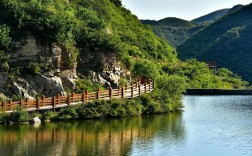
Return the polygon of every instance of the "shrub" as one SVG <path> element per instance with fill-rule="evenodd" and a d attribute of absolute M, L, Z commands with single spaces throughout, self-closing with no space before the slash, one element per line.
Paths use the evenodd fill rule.
<path fill-rule="evenodd" d="M 107 101 L 91 101 L 93 102 L 89 102 L 82 105 L 78 107 L 76 111 L 77 111 L 79 118 L 83 119 L 96 118 L 103 118 L 107 116 L 109 112 L 109 106 Z"/>
<path fill-rule="evenodd" d="M 0 49 L 7 48 L 11 41 L 11 40 L 10 36 L 9 38 L 10 28 L 5 25 L 0 25 Z"/>
<path fill-rule="evenodd" d="M 91 80 L 87 79 L 81 79 L 77 81 L 76 84 L 76 92 L 90 91 L 99 90 L 97 89 L 102 88 L 101 85 L 100 85 L 97 83 L 93 83 Z"/>
<path fill-rule="evenodd" d="M 0 115 L 0 123 L 6 124 L 10 123 L 10 114 L 7 114 L 3 113 L 1 114 Z"/>
<path fill-rule="evenodd" d="M 43 121 L 47 120 L 51 120 L 55 118 L 57 115 L 58 114 L 52 111 L 47 111 L 43 113 L 41 117 L 41 118 Z"/>
<path fill-rule="evenodd" d="M 128 116 L 137 116 L 142 114 L 143 106 L 139 100 L 135 100 L 131 99 L 133 100 L 126 100 L 125 107 L 127 115 Z"/>
<path fill-rule="evenodd" d="M 145 94 L 147 95 L 143 95 L 138 98 L 140 99 L 142 106 L 143 104 L 143 114 L 147 114 L 158 113 L 162 112 L 161 104 L 157 102 L 153 99 L 154 98 L 149 95 L 151 94 Z"/>
<path fill-rule="evenodd" d="M 152 62 L 148 60 L 145 60 L 141 61 L 136 62 L 135 66 L 134 64 L 133 72 L 135 75 L 149 78 L 154 78 L 158 76 L 159 74 L 158 68 L 157 68 L 156 64 L 155 64 Z"/>
<path fill-rule="evenodd" d="M 78 117 L 78 115 L 75 109 L 75 107 L 69 107 L 61 109 L 59 113 L 56 117 L 56 119 L 66 120 L 73 119 L 77 119 Z"/>
<path fill-rule="evenodd" d="M 10 121 L 15 122 L 19 122 L 17 123 L 24 122 L 28 122 L 30 119 L 29 113 L 21 108 L 22 107 L 17 107 L 15 111 L 10 114 Z"/>
<path fill-rule="evenodd" d="M 112 100 L 108 103 L 110 104 L 110 108 L 108 116 L 109 115 L 111 117 L 123 117 L 127 116 L 127 114 L 124 105 L 123 107 L 123 102 L 124 104 L 125 100 L 119 100 L 121 101 L 117 100 Z"/>

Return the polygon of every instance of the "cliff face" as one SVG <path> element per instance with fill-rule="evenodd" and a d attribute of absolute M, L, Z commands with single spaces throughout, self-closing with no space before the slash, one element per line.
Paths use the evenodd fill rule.
<path fill-rule="evenodd" d="M 104 86 L 118 87 L 120 83 L 120 79 L 122 75 L 125 76 L 125 71 L 114 54 L 106 54 L 98 50 L 94 56 L 93 51 L 87 47 L 82 49 L 84 55 L 79 55 L 77 60 L 72 64 L 74 64 L 71 69 L 65 65 L 68 59 L 72 57 L 69 52 L 65 50 L 64 46 L 63 46 L 58 43 L 54 42 L 41 44 L 42 43 L 38 43 L 34 37 L 29 37 L 17 42 L 13 42 L 10 50 L 11 52 L 9 61 L 10 65 L 17 66 L 27 66 L 31 62 L 40 62 L 42 67 L 45 68 L 49 67 L 52 68 L 48 71 L 45 71 L 40 74 L 35 75 L 28 72 L 12 79 L 5 73 L 0 73 L 0 91 L 5 93 L 8 97 L 17 96 L 22 96 L 26 98 L 33 98 L 38 95 L 52 96 L 58 93 L 65 94 L 64 88 L 66 88 L 70 91 L 74 91 L 78 78 L 77 74 L 81 78 L 88 78 L 95 82 L 100 84 Z M 7 98 L 3 95 L 2 93 L 2 98 Z"/>
<path fill-rule="evenodd" d="M 61 93 L 73 91 L 81 91 L 85 89 L 96 88 L 95 84 L 87 87 L 86 82 L 96 82 L 103 86 L 119 87 L 120 82 L 131 81 L 131 76 L 129 71 L 133 71 L 134 66 L 139 60 L 150 61 L 153 66 L 162 62 L 174 63 L 178 61 L 176 51 L 167 43 L 155 35 L 150 28 L 145 26 L 128 10 L 123 7 L 120 0 L 101 0 L 75 1 L 49 0 L 45 1 L 19 0 L 0 0 L 0 62 L 0 75 L 3 83 L 0 84 L 0 91 L 9 97 L 19 96 L 23 96 L 31 98 L 42 94 L 48 96 L 52 96 L 59 92 Z M 134 77 L 145 75 L 141 71 L 136 71 Z M 81 86 L 79 90 L 77 85 Z"/>

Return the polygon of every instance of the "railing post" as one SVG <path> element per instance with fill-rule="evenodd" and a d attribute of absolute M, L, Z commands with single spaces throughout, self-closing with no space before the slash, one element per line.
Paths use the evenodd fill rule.
<path fill-rule="evenodd" d="M 84 105 L 85 101 L 85 92 L 83 92 L 82 95 L 82 102 Z"/>
<path fill-rule="evenodd" d="M 148 78 L 148 90 L 151 91 L 151 84 Z"/>
<path fill-rule="evenodd" d="M 27 97 L 25 100 L 27 107 L 28 109 L 29 107 L 29 102 L 28 104 L 29 99 Z"/>
<path fill-rule="evenodd" d="M 10 110 L 12 110 L 12 99 L 9 100 Z"/>
<path fill-rule="evenodd" d="M 39 100 L 40 102 L 39 98 L 36 98 L 36 109 L 39 110 L 40 108 L 40 103 Z"/>
<path fill-rule="evenodd" d="M 59 92 L 57 95 L 58 104 L 61 104 L 61 96 Z"/>
<path fill-rule="evenodd" d="M 23 108 L 23 102 L 21 98 L 20 101 L 20 107 Z"/>
<path fill-rule="evenodd" d="M 45 96 L 43 94 L 42 99 L 42 104 L 44 107 L 45 100 Z"/>
<path fill-rule="evenodd" d="M 118 98 L 122 97 L 121 96 L 120 91 L 121 93 L 121 89 L 119 85 L 118 90 Z"/>
<path fill-rule="evenodd" d="M 89 99 L 88 95 L 88 91 L 85 91 L 86 100 L 88 101 L 88 97 Z"/>
<path fill-rule="evenodd" d="M 70 99 L 70 95 L 68 93 L 67 98 L 67 104 L 69 107 L 71 102 Z"/>
<path fill-rule="evenodd" d="M 2 102 L 2 106 L 3 110 L 7 111 L 6 110 L 6 102 Z"/>
<path fill-rule="evenodd" d="M 100 97 L 100 89 L 98 89 L 97 92 L 97 97 L 96 97 L 99 101 Z"/>
<path fill-rule="evenodd" d="M 138 93 L 140 97 L 141 93 L 141 84 L 139 82 L 138 86 L 139 90 L 138 89 L 139 92 Z"/>
<path fill-rule="evenodd" d="M 112 99 L 113 97 L 113 90 L 111 86 L 109 89 L 109 99 Z"/>
<path fill-rule="evenodd" d="M 121 90 L 121 98 L 124 98 L 124 87 L 122 87 Z"/>
<path fill-rule="evenodd" d="M 53 96 L 53 102 L 52 105 L 54 109 L 56 105 L 56 98 L 57 97 Z"/>
<path fill-rule="evenodd" d="M 75 102 L 75 97 L 74 99 L 75 93 L 73 91 L 71 95 L 72 97 L 72 101 Z"/>
<path fill-rule="evenodd" d="M 145 82 L 144 85 L 144 91 L 146 94 L 147 90 L 147 82 Z"/>
<path fill-rule="evenodd" d="M 132 99 L 134 95 L 134 85 L 135 84 L 131 83 L 131 95 Z"/>

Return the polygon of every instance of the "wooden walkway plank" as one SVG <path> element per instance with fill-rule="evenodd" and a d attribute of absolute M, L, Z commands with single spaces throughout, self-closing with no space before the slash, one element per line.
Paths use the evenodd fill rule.
<path fill-rule="evenodd" d="M 134 98 L 146 93 L 151 92 L 154 88 L 154 81 L 152 80 L 146 80 L 148 81 L 143 84 L 139 82 L 135 83 L 137 84 L 132 84 L 129 86 L 126 85 L 125 87 L 114 89 L 110 88 L 107 90 L 103 90 L 99 89 L 95 92 L 89 92 L 85 91 L 85 92 L 79 94 L 74 92 L 66 96 L 62 96 L 59 94 L 51 98 L 47 98 L 43 95 L 40 100 L 40 98 L 32 99 L 28 99 L 26 98 L 25 100 L 15 101 L 15 102 L 11 99 L 7 102 L 5 101 L 0 104 L 0 113 L 3 112 L 9 113 L 14 111 L 15 110 L 17 106 L 19 106 L 25 110 L 28 111 L 49 110 L 53 110 L 57 108 L 61 108 L 66 107 L 73 106 L 88 102 L 88 101 L 99 100 L 104 100 L 119 99 L 128 98 L 126 99 Z"/>

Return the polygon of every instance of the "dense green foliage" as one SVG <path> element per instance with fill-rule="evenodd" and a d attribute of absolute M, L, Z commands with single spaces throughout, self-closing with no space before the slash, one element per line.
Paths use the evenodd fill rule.
<path fill-rule="evenodd" d="M 89 91 L 93 91 L 97 90 L 102 87 L 100 84 L 94 83 L 90 80 L 88 79 L 80 79 L 80 80 L 76 82 L 76 92 L 77 92 L 81 93 L 79 92 Z"/>
<path fill-rule="evenodd" d="M 197 25 L 197 24 L 190 21 L 183 20 L 183 19 L 174 18 L 170 17 L 172 18 L 167 18 L 159 20 L 160 21 L 146 20 L 141 20 L 142 23 L 150 25 L 155 33 L 157 35 L 162 38 L 163 38 L 174 47 L 176 47 L 180 45 L 187 39 L 192 36 L 192 35 L 205 27 L 205 25 Z"/>
<path fill-rule="evenodd" d="M 251 68 L 252 56 L 250 52 L 252 47 L 251 41 L 252 39 L 252 4 L 250 4 L 237 11 L 230 13 L 193 36 L 189 39 L 182 45 L 178 47 L 179 57 L 182 59 L 192 58 L 196 58 L 203 61 L 217 61 L 218 67 L 224 67 L 229 69 L 235 73 L 241 75 L 246 81 L 252 82 L 252 72 Z"/>
<path fill-rule="evenodd" d="M 17 41 L 28 36 L 34 36 L 38 42 L 42 45 L 52 41 L 57 42 L 63 45 L 71 55 L 73 58 L 66 62 L 66 66 L 71 67 L 78 54 L 82 55 L 86 52 L 81 49 L 87 47 L 95 52 L 98 51 L 113 53 L 117 54 L 126 64 L 135 60 L 129 61 L 128 53 L 132 48 L 137 47 L 142 52 L 141 56 L 136 56 L 142 58 L 167 60 L 171 62 L 176 60 L 176 53 L 174 53 L 174 49 L 161 39 L 156 36 L 149 28 L 142 25 L 137 18 L 130 13 L 130 11 L 122 7 L 120 0 L 93 0 L 85 1 L 75 0 L 68 3 L 63 0 L 46 0 L 48 1 L 32 0 L 25 1 L 19 0 L 0 0 L 0 24 L 4 24 L 0 29 L 1 34 L 0 39 L 0 47 L 7 47 L 9 40 L 9 36 L 12 40 Z"/>
<path fill-rule="evenodd" d="M 209 69 L 206 63 L 196 61 L 195 59 L 191 59 L 184 62 L 180 62 L 173 66 L 169 65 L 167 65 L 163 66 L 163 70 L 170 75 L 176 75 L 180 77 L 185 77 L 186 85 L 187 83 L 187 88 L 217 88 L 230 89 L 234 88 L 239 89 L 245 89 L 248 84 L 247 82 L 243 81 L 236 75 L 227 69 L 222 68 L 217 71 L 216 75 L 214 75 L 214 71 L 213 69 Z"/>
<path fill-rule="evenodd" d="M 38 116 L 44 121 L 51 120 L 64 120 L 85 119 L 108 118 L 116 118 L 137 116 L 147 114 L 165 113 L 179 109 L 182 107 L 182 103 L 173 104 L 173 101 L 167 101 L 167 94 L 159 95 L 159 100 L 152 98 L 153 94 L 146 94 L 135 99 L 131 99 L 119 100 L 115 99 L 108 101 L 92 101 L 81 105 L 70 107 L 62 108 L 58 111 L 54 112 L 50 111 L 46 111 L 41 114 L 37 113 L 38 114 L 28 114 L 28 112 L 18 109 L 14 112 L 10 114 L 0 114 L 0 123 L 8 123 L 13 122 L 17 123 L 30 121 L 31 117 Z M 176 85 L 181 87 L 184 86 L 179 84 L 175 82 L 181 82 L 181 78 L 172 77 L 167 81 L 163 81 L 162 85 L 169 88 L 170 83 L 176 83 Z M 169 94 L 169 96 L 173 96 L 177 93 L 183 91 L 173 88 Z"/>
<path fill-rule="evenodd" d="M 30 36 L 35 37 L 37 43 L 42 45 L 54 42 L 59 43 L 64 50 L 62 57 L 68 57 L 61 65 L 65 68 L 70 69 L 74 67 L 79 56 L 86 56 L 87 49 L 93 54 L 91 54 L 96 60 L 96 53 L 110 54 L 119 58 L 121 65 L 132 73 L 132 78 L 140 77 L 151 78 L 155 80 L 156 86 L 155 91 L 150 94 L 142 96 L 139 98 L 130 100 L 94 101 L 77 107 L 62 109 L 59 113 L 55 113 L 50 112 L 42 115 L 42 118 L 46 120 L 51 118 L 56 119 L 100 118 L 107 117 L 114 117 L 133 116 L 142 114 L 168 112 L 182 108 L 181 97 L 186 88 L 244 88 L 246 84 L 227 70 L 220 70 L 221 74 L 215 76 L 206 64 L 191 60 L 184 62 L 178 61 L 176 51 L 164 40 L 155 35 L 150 26 L 143 25 L 131 12 L 123 7 L 120 0 L 73 0 L 69 1 L 61 0 L 0 0 L 0 32 L 2 32 L 0 38 L 0 59 L 3 63 L 1 66 L 1 72 L 12 72 L 16 67 L 8 65 L 8 53 L 14 53 L 10 41 L 19 41 L 24 38 Z M 48 70 L 49 72 L 51 68 L 42 66 L 40 62 L 33 61 L 24 66 L 18 67 L 15 73 L 28 74 L 40 74 Z M 192 33 L 199 28 L 191 22 L 175 19 L 170 19 L 173 23 L 170 25 L 171 31 L 176 31 L 178 25 L 183 25 L 185 33 Z M 82 79 L 77 82 L 76 91 L 83 92 L 84 90 L 93 91 L 101 87 L 97 84 L 93 84 L 89 79 Z M 168 23 L 169 19 L 165 19 L 158 22 L 158 26 Z M 99 66 L 99 70 L 103 70 L 103 67 Z M 184 39 L 189 36 L 185 35 Z"/>
<path fill-rule="evenodd" d="M 28 112 L 24 110 L 20 107 L 17 107 L 15 111 L 9 114 L 5 113 L 7 114 L 4 113 L 0 113 L 0 123 L 8 124 L 8 123 L 12 122 L 19 123 L 24 122 L 28 122 L 31 118 L 31 117 Z"/>
<path fill-rule="evenodd" d="M 0 0 L 0 21 L 1 27 L 0 48 L 6 52 L 1 52 L 1 62 L 5 62 L 1 66 L 1 71 L 11 71 L 16 67 L 9 67 L 5 55 L 13 50 L 9 45 L 10 37 L 13 41 L 17 41 L 28 36 L 34 36 L 39 44 L 47 44 L 47 42 L 57 42 L 63 46 L 69 54 L 63 54 L 73 57 L 66 61 L 61 65 L 71 69 L 79 54 L 85 56 L 85 48 L 89 48 L 95 57 L 95 52 L 112 53 L 118 56 L 126 67 L 132 71 L 134 67 L 138 67 L 136 63 L 139 59 L 143 59 L 154 64 L 160 61 L 177 62 L 175 50 L 168 44 L 153 33 L 150 28 L 141 24 L 137 17 L 131 14 L 129 10 L 123 8 L 119 0 L 93 0 L 85 1 L 75 0 L 68 3 L 63 0 L 49 0 L 45 1 L 35 0 L 30 0 L 26 1 L 20 0 Z M 50 71 L 51 67 L 46 67 L 40 62 L 29 62 L 27 65 L 18 67 L 22 74 L 31 73 L 36 74 L 40 74 L 46 71 Z M 77 84 L 77 91 L 90 90 L 98 89 L 87 81 L 81 80 Z M 135 69 L 137 76 L 141 75 L 138 69 Z M 102 67 L 98 66 L 99 70 L 102 70 Z"/>
<path fill-rule="evenodd" d="M 4 25 L 0 25 L 0 49 L 4 49 L 8 47 L 11 41 L 11 38 L 9 36 L 9 32 L 10 32 L 9 28 Z"/>
<path fill-rule="evenodd" d="M 175 27 L 192 27 L 196 26 L 196 24 L 192 22 L 185 20 L 173 17 L 167 17 L 169 18 L 165 18 L 157 21 L 154 25 L 158 26 L 162 26 Z"/>
<path fill-rule="evenodd" d="M 214 22 L 225 15 L 229 13 L 234 12 L 242 8 L 244 6 L 242 5 L 237 5 L 229 9 L 224 9 L 216 11 L 213 12 L 195 19 L 191 21 L 187 21 L 182 19 L 171 17 L 165 18 L 157 21 L 153 20 L 142 20 L 140 21 L 144 24 L 150 25 L 153 29 L 156 35 L 157 35 L 162 38 L 163 38 L 174 47 L 176 48 L 189 38 L 194 34 L 203 29 L 210 24 Z"/>
<path fill-rule="evenodd" d="M 157 66 L 157 65 L 150 61 L 146 60 L 142 60 L 137 62 L 136 62 L 133 69 L 133 73 L 136 75 L 147 78 L 152 78 L 152 79 L 156 78 L 159 74 L 159 72 Z"/>

